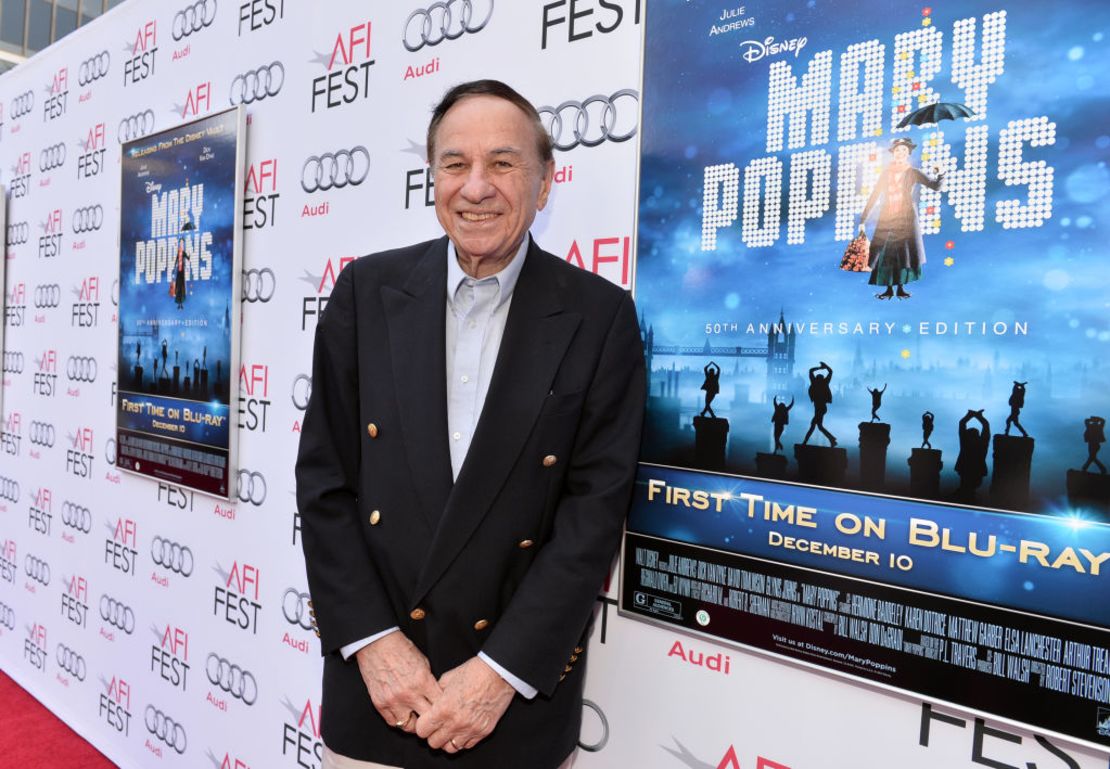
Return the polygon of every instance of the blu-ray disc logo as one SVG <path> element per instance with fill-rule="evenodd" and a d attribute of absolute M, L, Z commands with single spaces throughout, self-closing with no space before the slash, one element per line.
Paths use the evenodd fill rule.
<path fill-rule="evenodd" d="M 98 716 L 102 717 L 106 723 L 118 732 L 127 736 L 129 732 L 131 697 L 131 687 L 124 679 L 113 677 L 110 682 L 101 677 L 101 681 L 105 691 L 99 695 L 99 703 Z"/>
<path fill-rule="evenodd" d="M 167 624 L 163 632 L 155 626 L 150 626 L 155 638 L 159 642 L 151 646 L 151 671 L 157 671 L 159 676 L 174 687 L 186 692 L 188 672 L 190 668 L 188 661 L 189 636 L 186 631 L 178 627 Z"/>
<path fill-rule="evenodd" d="M 28 632 L 24 642 L 24 658 L 34 667 L 39 670 L 45 670 L 46 655 L 47 629 L 39 623 L 26 627 Z"/>
<path fill-rule="evenodd" d="M 323 98 L 325 109 L 331 109 L 368 97 L 370 68 L 376 63 L 371 57 L 371 21 L 349 27 L 345 34 L 341 31 L 337 34 L 330 54 L 317 53 L 311 62 L 322 64 L 329 73 L 312 79 L 311 112 L 316 112 L 319 98 Z M 333 69 L 338 65 L 342 65 L 342 69 Z"/>
<path fill-rule="evenodd" d="M 806 45 L 808 41 L 806 37 L 797 38 L 776 42 L 773 36 L 769 36 L 762 41 L 752 40 L 746 40 L 741 43 L 741 58 L 750 63 L 760 60 L 767 56 L 772 56 L 792 52 L 797 58 L 801 51 Z"/>

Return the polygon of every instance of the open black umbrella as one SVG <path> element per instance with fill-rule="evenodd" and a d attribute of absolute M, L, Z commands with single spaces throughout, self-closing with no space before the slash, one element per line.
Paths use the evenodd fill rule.
<path fill-rule="evenodd" d="M 910 113 L 898 124 L 898 128 L 904 128 L 910 125 L 921 125 L 937 123 L 943 120 L 954 120 L 958 118 L 974 117 L 975 113 L 963 104 L 948 102 L 937 102 L 917 109 Z"/>

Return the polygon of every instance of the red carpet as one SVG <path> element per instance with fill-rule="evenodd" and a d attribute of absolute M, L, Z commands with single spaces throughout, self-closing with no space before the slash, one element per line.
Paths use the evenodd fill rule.
<path fill-rule="evenodd" d="M 4 766 L 40 769 L 109 769 L 116 766 L 0 670 L 0 701 L 3 705 L 3 713 L 0 717 L 0 752 Z"/>

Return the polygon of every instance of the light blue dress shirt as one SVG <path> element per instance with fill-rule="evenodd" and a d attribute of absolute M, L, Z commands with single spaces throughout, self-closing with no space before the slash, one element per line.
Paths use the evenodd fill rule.
<path fill-rule="evenodd" d="M 453 479 L 457 479 L 463 465 L 486 398 L 504 331 L 513 293 L 527 254 L 530 237 L 525 237 L 513 259 L 500 272 L 479 280 L 467 275 L 460 266 L 453 243 L 449 243 L 447 254 L 446 332 L 445 367 L 447 400 L 448 434 Z M 502 667 L 483 652 L 477 655 L 524 697 L 530 699 L 537 695 L 537 690 Z M 342 647 L 341 654 L 346 659 L 363 647 L 400 628 L 394 627 Z"/>

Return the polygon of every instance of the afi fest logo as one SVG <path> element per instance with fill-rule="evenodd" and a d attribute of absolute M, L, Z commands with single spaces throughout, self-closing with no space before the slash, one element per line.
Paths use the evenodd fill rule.
<path fill-rule="evenodd" d="M 325 265 L 323 273 L 319 276 L 313 275 L 306 269 L 301 279 L 315 288 L 315 295 L 309 295 L 302 298 L 302 331 L 306 330 L 308 318 L 313 316 L 315 325 L 326 306 L 338 275 L 347 264 L 354 261 L 356 257 L 347 257 L 329 259 Z"/>
<path fill-rule="evenodd" d="M 267 427 L 267 413 L 271 402 L 268 395 L 269 383 L 269 370 L 268 365 L 242 363 L 239 379 L 240 390 L 239 409 L 239 429 L 265 432 Z"/>
<path fill-rule="evenodd" d="M 75 575 L 64 580 L 66 587 L 62 594 L 60 611 L 62 617 L 77 626 L 83 628 L 87 627 L 88 605 L 88 587 L 87 580 L 83 577 Z"/>
<path fill-rule="evenodd" d="M 1013 755 L 1014 746 L 1023 746 L 1023 735 L 989 726 L 982 718 L 975 718 L 972 730 L 960 732 L 967 741 L 971 763 L 1002 769 L 1037 769 L 1039 763 L 1032 761 L 1014 764 L 1005 763 L 994 757 L 1001 753 Z M 950 726 L 965 731 L 968 723 L 965 719 L 938 711 L 930 704 L 923 701 L 918 735 L 918 746 L 929 749 L 933 720 L 948 726 L 941 728 L 946 732 L 951 732 Z M 1053 757 L 1053 766 L 1061 764 L 1072 769 L 1078 769 L 1080 765 L 1075 758 L 1041 735 L 1033 735 L 1033 742 Z M 943 742 L 950 747 L 952 735 L 948 734 Z"/>
<path fill-rule="evenodd" d="M 244 230 L 263 229 L 276 224 L 277 202 L 280 197 L 277 186 L 278 158 L 268 158 L 251 164 L 248 169 L 244 193 L 243 223 Z"/>
<path fill-rule="evenodd" d="M 17 569 L 17 546 L 15 541 L 10 539 L 4 541 L 0 549 L 0 580 L 13 584 Z M 0 479 L 0 485 L 8 482 L 7 479 Z"/>
<path fill-rule="evenodd" d="M 11 412 L 5 417 L 0 430 L 0 451 L 6 455 L 15 456 L 20 456 L 22 438 L 21 431 L 21 412 Z"/>
<path fill-rule="evenodd" d="M 69 435 L 70 447 L 67 451 L 66 464 L 66 471 L 77 477 L 91 479 L 93 470 L 94 433 L 92 428 L 79 426 L 73 434 Z"/>
<path fill-rule="evenodd" d="M 113 677 L 109 683 L 102 678 L 100 678 L 105 690 L 99 694 L 99 701 L 98 716 L 104 719 L 105 723 L 125 736 L 129 736 L 129 727 L 131 715 L 131 687 L 125 680 L 119 677 Z"/>
<path fill-rule="evenodd" d="M 241 36 L 246 33 L 256 32 L 284 18 L 284 12 L 285 0 L 246 0 L 239 7 L 238 35 Z"/>
<path fill-rule="evenodd" d="M 26 304 L 26 286 L 24 282 L 13 283 L 11 290 L 8 294 L 5 309 L 5 324 L 10 327 L 20 327 L 24 325 Z"/>
<path fill-rule="evenodd" d="M 188 674 L 190 667 L 188 662 L 189 654 L 189 636 L 186 631 L 168 623 L 163 631 L 154 626 L 151 629 L 157 642 L 151 648 L 151 672 L 157 672 L 160 678 L 175 688 L 180 688 L 182 692 L 186 691 Z"/>
<path fill-rule="evenodd" d="M 137 564 L 137 523 L 131 519 L 120 517 L 115 524 L 105 523 L 105 527 L 111 532 L 111 537 L 105 540 L 104 553 L 104 564 L 110 564 L 112 568 L 122 573 L 134 576 Z"/>
<path fill-rule="evenodd" d="M 426 145 L 408 139 L 409 147 L 403 150 L 403 152 L 415 155 L 419 162 L 417 167 L 406 170 L 405 175 L 405 209 L 409 210 L 412 204 L 412 193 L 417 192 L 423 193 L 417 198 L 417 205 L 422 201 L 423 208 L 429 208 L 434 206 L 434 174 L 430 165 L 427 161 L 427 150 Z"/>
<path fill-rule="evenodd" d="M 784 40 L 776 42 L 773 36 L 769 36 L 761 41 L 753 40 L 745 40 L 740 44 L 742 48 L 741 56 L 746 62 L 751 63 L 762 59 L 767 56 L 775 56 L 793 52 L 796 59 L 809 40 L 805 37 Z"/>
<path fill-rule="evenodd" d="M 630 288 L 630 276 L 631 236 L 619 236 L 595 238 L 591 240 L 583 240 L 581 245 L 577 239 L 572 241 L 565 258 L 568 262 L 586 270 L 602 276 L 625 288 Z"/>
<path fill-rule="evenodd" d="M 774 761 L 759 755 L 753 763 L 742 764 L 736 749 L 734 745 L 730 745 L 718 763 L 706 762 L 700 760 L 696 757 L 680 742 L 672 736 L 676 748 L 661 746 L 663 750 L 675 757 L 681 764 L 692 769 L 746 769 L 791 769 L 791 767 Z"/>
<path fill-rule="evenodd" d="M 41 671 L 45 671 L 47 636 L 47 628 L 40 623 L 26 627 L 28 632 L 24 642 L 24 657 L 32 666 Z"/>
<path fill-rule="evenodd" d="M 71 308 L 71 327 L 90 328 L 96 327 L 98 323 L 99 298 L 99 276 L 88 276 L 82 280 L 81 284 L 73 289 L 76 299 Z"/>
<path fill-rule="evenodd" d="M 48 96 L 43 106 L 43 122 L 49 122 L 65 114 L 67 106 L 68 86 L 68 67 L 61 67 L 54 75 L 50 84 L 46 89 Z"/>
<path fill-rule="evenodd" d="M 212 766 L 212 769 L 251 769 L 250 765 L 238 757 L 232 757 L 229 752 L 225 752 L 222 760 L 210 749 L 205 753 Z M 255 0 L 261 2 L 264 0 Z"/>
<path fill-rule="evenodd" d="M 61 242 L 63 231 L 63 218 L 61 209 L 55 209 L 48 214 L 47 219 L 39 225 L 43 233 L 39 238 L 38 255 L 39 259 L 56 257 L 61 252 Z"/>
<path fill-rule="evenodd" d="M 258 614 L 262 606 L 258 601 L 260 582 L 260 570 L 244 562 L 241 566 L 236 560 L 230 571 L 226 571 L 219 563 L 213 568 L 223 581 L 222 585 L 218 584 L 214 590 L 213 616 L 223 616 L 225 621 L 243 630 L 249 630 L 256 635 L 258 626 Z"/>
<path fill-rule="evenodd" d="M 24 197 L 29 192 L 31 171 L 32 167 L 31 158 L 31 154 L 29 151 L 18 154 L 15 164 L 11 169 L 12 175 L 8 185 L 11 192 L 12 198 L 17 199 Z"/>
<path fill-rule="evenodd" d="M 328 73 L 312 79 L 311 110 L 314 114 L 321 103 L 328 110 L 368 98 L 370 69 L 376 62 L 371 56 L 371 22 L 367 21 L 337 33 L 329 55 L 317 53 L 313 61 L 322 64 Z"/>
<path fill-rule="evenodd" d="M 282 754 L 295 759 L 296 765 L 305 769 L 313 769 L 321 764 L 323 745 L 320 733 L 320 723 L 321 709 L 319 705 L 314 706 L 309 698 L 301 709 L 294 705 L 286 697 L 282 703 L 290 716 L 283 725 Z"/>
<path fill-rule="evenodd" d="M 52 493 L 50 489 L 41 488 L 32 494 L 28 517 L 28 526 L 37 533 L 49 536 L 51 530 L 52 516 Z"/>
<path fill-rule="evenodd" d="M 84 140 L 78 140 L 77 144 L 83 153 L 78 156 L 77 167 L 77 176 L 79 180 L 97 176 L 105 169 L 106 137 L 106 124 L 102 122 L 91 126 Z"/>
<path fill-rule="evenodd" d="M 172 111 L 182 119 L 186 119 L 190 117 L 198 117 L 210 111 L 212 106 L 212 93 L 210 80 L 196 85 L 188 91 L 184 105 L 174 105 Z"/>
<path fill-rule="evenodd" d="M 194 492 L 183 488 L 161 482 L 159 482 L 156 493 L 158 502 L 163 502 L 169 507 L 185 511 L 192 512 L 194 508 Z"/>
<path fill-rule="evenodd" d="M 53 397 L 56 392 L 57 370 L 58 361 L 57 350 L 49 349 L 43 352 L 41 357 L 35 360 L 35 368 L 32 389 L 35 394 L 45 397 Z"/>
<path fill-rule="evenodd" d="M 130 57 L 124 64 L 124 87 L 146 80 L 155 74 L 157 48 L 157 20 L 152 20 L 139 27 L 133 43 L 124 49 Z"/>
<path fill-rule="evenodd" d="M 640 25 L 642 0 L 591 0 L 554 0 L 543 5 L 541 28 L 541 49 L 546 50 L 549 43 L 549 32 L 565 26 L 568 44 L 588 39 L 597 34 L 609 34 L 619 29 L 626 20 L 631 19 L 634 25 Z"/>

